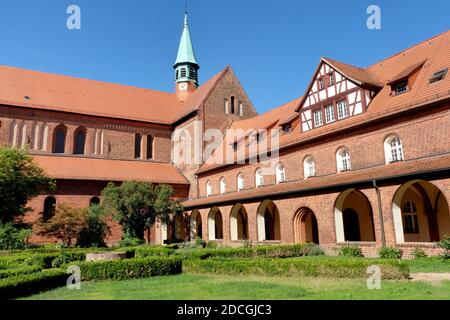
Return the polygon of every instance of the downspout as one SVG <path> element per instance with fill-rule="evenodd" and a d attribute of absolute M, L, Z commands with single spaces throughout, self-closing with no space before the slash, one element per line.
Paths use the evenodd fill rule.
<path fill-rule="evenodd" d="M 386 241 L 385 234 L 384 223 L 382 207 L 381 195 L 379 187 L 378 188 L 376 180 L 373 180 L 373 186 L 376 191 L 377 196 L 378 208 L 378 216 L 380 224 L 381 239 L 382 245 L 384 248 L 386 245 Z"/>

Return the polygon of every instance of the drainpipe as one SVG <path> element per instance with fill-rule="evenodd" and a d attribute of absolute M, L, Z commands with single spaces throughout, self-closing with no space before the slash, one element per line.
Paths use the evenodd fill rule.
<path fill-rule="evenodd" d="M 375 188 L 377 196 L 378 204 L 378 216 L 380 224 L 380 228 L 382 245 L 384 247 L 386 246 L 386 242 L 384 225 L 384 221 L 383 217 L 382 206 L 381 195 L 379 187 L 377 185 L 376 180 L 372 180 L 374 189 Z"/>

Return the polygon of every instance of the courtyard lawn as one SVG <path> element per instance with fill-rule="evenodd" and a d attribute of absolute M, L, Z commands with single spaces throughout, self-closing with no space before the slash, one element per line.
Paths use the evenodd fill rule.
<path fill-rule="evenodd" d="M 405 260 L 409 267 L 411 273 L 450 273 L 450 259 L 444 260 L 439 257 L 429 257 L 431 258 L 426 258 L 409 260 Z"/>
<path fill-rule="evenodd" d="M 450 281 L 445 281 L 435 284 L 423 282 L 414 282 L 406 280 L 398 281 L 381 281 L 381 290 L 369 290 L 364 279 L 311 278 L 247 276 L 243 277 L 233 276 L 180 274 L 182 275 L 158 277 L 120 281 L 86 282 L 82 284 L 81 290 L 70 290 L 66 288 L 61 288 L 32 296 L 26 299 L 73 300 L 175 300 L 194 299 L 192 300 L 211 299 L 240 300 L 245 299 L 254 300 L 277 299 L 281 300 L 298 299 L 401 299 L 409 300 L 414 299 L 445 299 L 450 300 Z"/>

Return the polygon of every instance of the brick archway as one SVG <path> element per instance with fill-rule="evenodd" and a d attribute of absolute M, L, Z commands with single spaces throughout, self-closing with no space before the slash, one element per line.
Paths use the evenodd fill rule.
<path fill-rule="evenodd" d="M 298 210 L 294 216 L 293 222 L 294 228 L 294 235 L 295 243 L 299 244 L 304 243 L 314 243 L 319 244 L 319 237 L 317 220 L 314 213 L 311 209 L 306 207 L 303 207 Z"/>

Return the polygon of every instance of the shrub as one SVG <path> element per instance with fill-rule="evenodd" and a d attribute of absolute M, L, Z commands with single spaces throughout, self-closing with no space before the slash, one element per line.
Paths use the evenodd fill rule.
<path fill-rule="evenodd" d="M 169 248 L 171 247 L 161 247 L 153 246 L 155 247 L 149 246 L 144 246 L 136 248 L 135 252 L 135 256 L 136 258 L 140 258 L 154 256 L 167 256 L 172 255 L 176 253 L 175 249 Z"/>
<path fill-rule="evenodd" d="M 23 275 L 20 275 L 0 280 L 0 299 L 12 299 L 41 292 L 47 290 L 59 287 L 64 286 L 68 277 L 63 270 L 50 270 L 46 271 Z"/>
<path fill-rule="evenodd" d="M 106 247 L 105 239 L 110 233 L 110 229 L 107 224 L 105 220 L 105 212 L 100 205 L 96 205 L 89 207 L 86 221 L 86 225 L 79 231 L 77 245 L 81 247 L 87 248 L 94 247 Z"/>
<path fill-rule="evenodd" d="M 51 264 L 52 268 L 59 268 L 64 265 L 75 261 L 84 261 L 86 258 L 86 253 L 84 252 L 64 252 L 60 254 L 54 259 L 53 259 Z"/>
<path fill-rule="evenodd" d="M 362 251 L 360 247 L 352 245 L 347 245 L 340 247 L 339 254 L 340 256 L 353 257 L 363 257 Z"/>
<path fill-rule="evenodd" d="M 341 278 L 364 278 L 368 277 L 367 268 L 372 265 L 379 265 L 383 279 L 405 279 L 409 277 L 409 269 L 407 263 L 396 260 L 383 260 L 347 258 L 348 259 L 330 258 L 305 258 L 275 259 L 262 258 L 248 259 L 236 259 L 215 258 L 204 260 L 187 260 L 183 262 L 183 267 L 184 271 L 192 273 L 207 273 L 253 275 L 288 276 L 336 277 Z"/>
<path fill-rule="evenodd" d="M 96 280 L 118 280 L 134 278 L 169 275 L 178 274 L 182 272 L 182 261 L 180 258 L 172 257 L 149 257 L 147 258 L 139 258 L 124 260 L 119 260 L 96 262 L 83 262 L 78 264 L 81 271 L 82 279 L 87 281 Z"/>
<path fill-rule="evenodd" d="M 53 260 L 54 260 L 60 255 L 56 253 L 50 253 L 48 254 L 38 254 L 32 255 L 24 261 L 26 265 L 34 266 L 40 268 L 41 270 L 46 269 L 51 269 Z"/>
<path fill-rule="evenodd" d="M 417 259 L 426 258 L 427 256 L 426 252 L 421 248 L 417 247 L 415 247 L 412 253 L 412 254 L 416 260 Z"/>
<path fill-rule="evenodd" d="M 206 242 L 201 238 L 196 238 L 195 243 L 196 247 L 198 247 L 205 248 L 206 246 Z"/>
<path fill-rule="evenodd" d="M 119 246 L 122 247 L 133 247 L 141 245 L 144 243 L 144 240 L 143 240 L 136 238 L 125 238 L 119 241 Z"/>
<path fill-rule="evenodd" d="M 25 249 L 26 245 L 26 240 L 31 234 L 31 229 L 18 228 L 14 226 L 14 225 L 10 223 L 0 224 L 0 250 L 18 250 Z"/>
<path fill-rule="evenodd" d="M 209 241 L 208 243 L 207 241 L 206 248 L 211 249 L 217 249 L 219 247 L 219 243 L 215 241 Z"/>
<path fill-rule="evenodd" d="M 402 250 L 399 249 L 394 247 L 382 247 L 378 250 L 378 254 L 380 258 L 387 259 L 401 259 L 401 258 L 403 254 Z"/>
<path fill-rule="evenodd" d="M 443 240 L 442 240 L 439 242 L 437 242 L 437 246 L 445 250 L 441 257 L 445 259 L 450 259 L 450 235 L 446 235 Z"/>
<path fill-rule="evenodd" d="M 12 269 L 0 270 L 0 279 L 2 279 L 21 275 L 30 274 L 41 271 L 42 270 L 38 267 L 34 266 L 16 266 L 18 267 Z"/>

